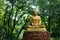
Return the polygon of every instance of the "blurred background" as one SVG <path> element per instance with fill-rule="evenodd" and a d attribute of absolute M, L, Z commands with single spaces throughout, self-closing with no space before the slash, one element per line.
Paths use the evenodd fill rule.
<path fill-rule="evenodd" d="M 30 17 L 33 13 L 33 11 L 32 11 L 35 6 L 38 10 L 39 11 L 38 14 L 42 19 L 40 20 L 42 20 L 42 24 L 44 24 L 45 25 L 47 30 L 50 32 L 51 40 L 60 40 L 60 0 L 0 0 L 0 40 L 22 40 L 23 38 L 23 34 L 26 30 L 26 26 L 29 25 L 30 22 L 29 21 Z"/>

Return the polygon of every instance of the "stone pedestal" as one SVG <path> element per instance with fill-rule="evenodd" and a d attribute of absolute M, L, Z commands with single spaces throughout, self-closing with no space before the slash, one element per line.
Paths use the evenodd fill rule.
<path fill-rule="evenodd" d="M 50 40 L 50 35 L 48 31 L 43 32 L 37 31 L 26 31 L 23 36 L 23 40 Z"/>

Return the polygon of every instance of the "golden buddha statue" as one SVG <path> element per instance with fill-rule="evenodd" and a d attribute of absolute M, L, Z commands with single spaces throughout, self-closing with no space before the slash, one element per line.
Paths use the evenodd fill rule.
<path fill-rule="evenodd" d="M 29 31 L 46 31 L 46 29 L 44 25 L 41 25 L 41 17 L 37 15 L 38 11 L 37 13 L 36 7 L 33 11 L 34 11 L 34 16 L 33 14 L 30 18 L 30 25 L 28 25 L 26 30 Z"/>

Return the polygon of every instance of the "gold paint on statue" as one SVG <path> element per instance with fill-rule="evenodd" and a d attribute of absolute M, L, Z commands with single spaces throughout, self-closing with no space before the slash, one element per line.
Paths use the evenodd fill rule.
<path fill-rule="evenodd" d="M 37 11 L 38 10 L 34 9 L 34 15 L 30 17 L 30 24 L 27 28 L 27 31 L 46 31 L 45 25 L 41 25 L 41 17 L 37 15 Z"/>

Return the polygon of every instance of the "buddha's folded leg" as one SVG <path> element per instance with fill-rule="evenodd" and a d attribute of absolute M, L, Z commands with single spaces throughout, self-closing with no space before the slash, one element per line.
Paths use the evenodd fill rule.
<path fill-rule="evenodd" d="M 39 25 L 39 28 L 45 28 L 45 25 Z"/>
<path fill-rule="evenodd" d="M 34 26 L 28 25 L 27 28 L 34 28 Z"/>

